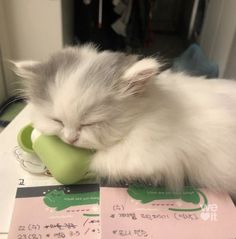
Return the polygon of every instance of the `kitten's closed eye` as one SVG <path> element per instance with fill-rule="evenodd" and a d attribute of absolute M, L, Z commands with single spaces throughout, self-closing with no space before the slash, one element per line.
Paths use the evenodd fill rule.
<path fill-rule="evenodd" d="M 64 125 L 63 121 L 60 120 L 55 118 L 54 118 L 52 118 L 52 120 L 62 125 L 63 127 Z"/>
<path fill-rule="evenodd" d="M 96 122 L 91 122 L 93 123 L 84 123 L 79 126 L 83 127 L 86 127 L 91 126 L 96 124 Z"/>
<path fill-rule="evenodd" d="M 88 127 L 96 124 L 99 122 L 93 122 L 89 123 L 84 123 L 80 124 L 79 128 L 84 127 Z M 65 126 L 62 120 L 60 120 L 56 118 L 52 118 L 52 120 L 62 125 L 63 126 Z"/>

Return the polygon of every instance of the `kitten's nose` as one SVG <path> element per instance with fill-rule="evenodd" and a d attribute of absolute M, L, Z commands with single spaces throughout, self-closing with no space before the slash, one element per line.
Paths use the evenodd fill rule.
<path fill-rule="evenodd" d="M 68 139 L 69 144 L 74 144 L 78 139 L 78 137 L 77 137 L 73 139 Z"/>
<path fill-rule="evenodd" d="M 65 130 L 64 134 L 66 142 L 70 144 L 74 144 L 79 138 L 79 133 L 71 130 Z"/>

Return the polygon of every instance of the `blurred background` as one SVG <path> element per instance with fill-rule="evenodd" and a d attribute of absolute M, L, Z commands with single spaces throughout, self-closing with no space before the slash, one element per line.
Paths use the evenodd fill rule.
<path fill-rule="evenodd" d="M 17 60 L 35 60 L 39 61 L 47 59 L 50 54 L 68 45 L 76 45 L 80 43 L 93 42 L 99 45 L 101 49 L 109 49 L 154 56 L 158 57 L 166 63 L 166 68 L 170 68 L 175 71 L 184 71 L 193 75 L 203 75 L 210 79 L 220 77 L 231 79 L 236 79 L 236 0 L 103 0 L 0 0 L 0 125 L 5 126 L 24 105 L 16 96 L 17 81 L 16 77 L 10 70 L 6 59 Z M 8 116 L 5 115 L 9 111 Z"/>

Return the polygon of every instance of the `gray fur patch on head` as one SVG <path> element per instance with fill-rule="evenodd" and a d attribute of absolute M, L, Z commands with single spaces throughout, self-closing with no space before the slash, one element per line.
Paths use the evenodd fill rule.
<path fill-rule="evenodd" d="M 154 58 L 145 58 L 140 60 L 138 55 L 126 55 L 125 53 L 106 51 L 98 52 L 96 48 L 90 45 L 84 46 L 66 48 L 53 55 L 46 61 L 41 63 L 37 62 L 21 62 L 16 64 L 17 68 L 17 74 L 24 78 L 26 88 L 25 93 L 27 97 L 32 104 L 33 114 L 32 121 L 35 128 L 46 134 L 58 135 L 65 142 L 74 142 L 75 146 L 88 148 L 101 149 L 120 141 L 128 132 L 144 106 L 150 88 L 149 83 L 153 83 L 152 78 L 157 73 L 159 64 Z"/>
<path fill-rule="evenodd" d="M 85 89 L 91 86 L 99 86 L 99 88 L 103 87 L 108 89 L 111 90 L 115 90 L 118 86 L 121 77 L 125 71 L 126 70 L 133 64 L 137 61 L 138 57 L 135 55 L 127 55 L 123 53 L 115 52 L 105 51 L 99 54 L 98 54 L 96 58 L 94 58 L 86 72 L 84 74 L 82 80 L 81 78 L 80 86 L 84 88 Z"/>
<path fill-rule="evenodd" d="M 38 62 L 32 63 L 27 65 L 27 64 L 15 63 L 16 67 L 15 71 L 17 75 L 21 76 L 22 78 L 26 78 L 23 83 L 25 87 L 24 92 L 24 96 L 28 98 L 31 101 L 35 103 L 41 103 L 44 101 L 50 101 L 51 99 L 49 90 L 55 83 L 55 78 L 57 73 L 61 71 L 62 72 L 69 71 L 76 67 L 79 63 L 80 59 L 79 52 L 77 48 L 68 47 L 57 53 L 51 56 L 47 61 L 43 62 Z"/>
<path fill-rule="evenodd" d="M 114 89 L 118 87 L 118 82 L 124 71 L 138 60 L 138 55 L 127 55 L 123 53 L 120 53 L 105 51 L 98 53 L 96 49 L 92 45 L 88 45 L 80 47 L 68 47 L 51 56 L 46 62 L 24 65 L 20 70 L 20 66 L 16 72 L 24 78 L 33 78 L 25 80 L 24 84 L 25 86 L 25 96 L 31 101 L 35 103 L 40 104 L 45 101 L 51 101 L 50 89 L 52 89 L 56 83 L 56 77 L 60 76 L 62 83 L 68 79 L 73 72 L 78 71 L 84 77 L 78 77 L 78 87 L 84 90 L 90 87 L 93 87 L 99 84 L 99 87 L 112 88 Z M 80 72 L 80 67 L 84 64 L 88 64 L 87 68 Z M 27 74 L 31 76 L 27 77 Z"/>

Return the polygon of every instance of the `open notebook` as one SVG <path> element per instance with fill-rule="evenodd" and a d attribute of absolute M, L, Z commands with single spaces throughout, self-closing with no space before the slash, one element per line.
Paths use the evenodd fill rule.
<path fill-rule="evenodd" d="M 100 228 L 99 205 L 99 185 L 91 185 L 65 186 L 59 185 L 57 186 L 47 186 L 18 188 L 15 203 L 10 230 L 8 238 L 11 239 L 22 239 L 67 238 L 65 239 L 74 238 L 84 238 L 93 239 L 100 238 Z"/>
<path fill-rule="evenodd" d="M 187 186 L 182 193 L 173 193 L 162 188 L 156 188 L 139 185 L 131 185 L 128 187 L 120 188 L 104 187 L 100 188 L 101 231 L 102 239 L 113 238 L 122 239 L 120 238 L 135 239 L 141 238 L 154 239 L 162 238 L 169 239 L 176 238 L 187 239 L 191 238 L 198 239 L 236 239 L 236 209 L 229 195 L 225 194 L 217 194 L 206 190 L 196 189 Z"/>
<path fill-rule="evenodd" d="M 189 238 L 210 239 L 236 239 L 236 209 L 230 197 L 226 194 L 218 194 L 205 190 L 188 187 L 181 193 L 173 193 L 163 188 L 156 188 L 134 184 L 127 187 L 99 187 L 99 185 L 91 184 L 89 185 L 65 186 L 60 185 L 54 186 L 47 186 L 18 188 L 15 203 L 11 226 L 9 234 L 9 239 L 22 239 L 61 238 L 116 239 L 126 238 L 129 239 L 144 238 L 151 239 L 163 238 L 167 239 L 178 238 L 185 239 Z"/>

